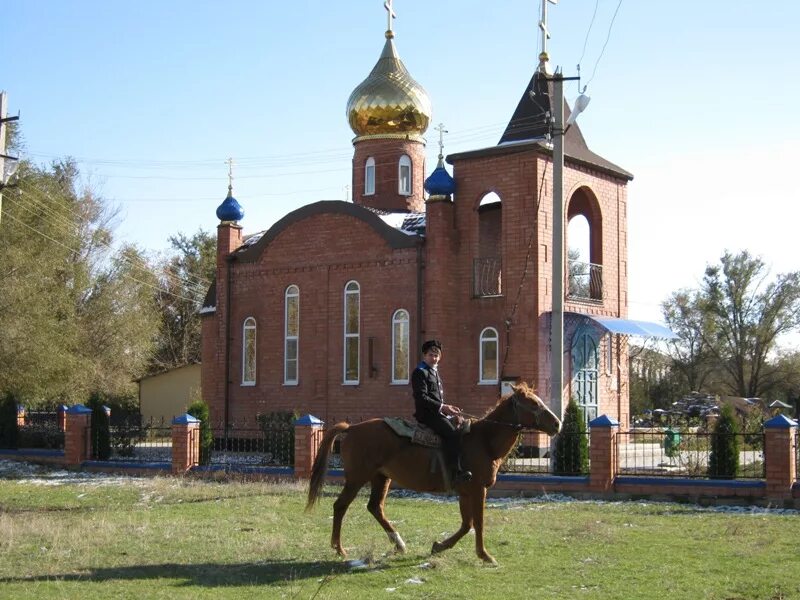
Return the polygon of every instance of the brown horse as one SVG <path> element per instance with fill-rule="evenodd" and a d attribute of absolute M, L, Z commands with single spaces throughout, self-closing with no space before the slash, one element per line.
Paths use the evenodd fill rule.
<path fill-rule="evenodd" d="M 384 515 L 384 504 L 392 479 L 402 487 L 424 492 L 447 492 L 447 484 L 440 470 L 432 474 L 430 467 L 435 450 L 412 444 L 409 439 L 398 436 L 382 419 L 373 419 L 354 425 L 339 423 L 325 433 L 313 466 L 306 510 L 311 509 L 318 499 L 327 470 L 328 459 L 335 437 L 346 432 L 341 444 L 341 455 L 345 477 L 344 487 L 335 502 L 331 546 L 343 557 L 347 555 L 341 543 L 341 525 L 347 509 L 362 487 L 369 482 L 371 490 L 367 508 L 385 530 L 398 552 L 406 552 L 405 543 Z M 562 426 L 559 419 L 525 383 L 514 387 L 512 393 L 504 397 L 481 419 L 473 421 L 470 432 L 463 437 L 463 461 L 473 474 L 471 481 L 457 485 L 462 523 L 457 532 L 442 542 L 433 542 L 432 554 L 451 548 L 474 526 L 476 536 L 476 550 L 478 558 L 496 565 L 495 559 L 485 550 L 483 534 L 485 500 L 488 488 L 494 485 L 499 466 L 514 446 L 520 429 L 536 429 L 551 435 L 557 434 Z"/>

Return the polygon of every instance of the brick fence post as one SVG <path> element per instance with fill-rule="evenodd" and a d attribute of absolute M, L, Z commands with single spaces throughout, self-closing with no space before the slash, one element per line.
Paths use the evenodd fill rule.
<path fill-rule="evenodd" d="M 605 415 L 596 418 L 589 423 L 590 431 L 590 466 L 589 489 L 594 492 L 606 492 L 611 490 L 618 470 L 617 443 L 617 435 L 619 427 L 618 421 Z"/>
<path fill-rule="evenodd" d="M 64 448 L 65 464 L 72 466 L 79 466 L 91 456 L 92 444 L 90 433 L 91 426 L 92 410 L 82 405 L 77 405 L 67 409 L 65 421 L 65 433 Z"/>
<path fill-rule="evenodd" d="M 305 415 L 296 420 L 294 424 L 295 428 L 294 459 L 294 474 L 295 478 L 299 478 L 306 479 L 310 478 L 313 464 L 317 454 L 323 431 L 324 422 L 317 418 L 311 415 Z"/>
<path fill-rule="evenodd" d="M 797 427 L 797 423 L 783 415 L 778 415 L 767 421 L 764 425 L 765 434 L 764 447 L 764 456 L 766 476 L 766 491 L 768 499 L 787 499 L 792 497 L 792 488 L 796 478 L 796 458 L 794 444 Z"/>
<path fill-rule="evenodd" d="M 200 442 L 199 428 L 200 420 L 188 413 L 174 418 L 172 422 L 172 474 L 182 474 L 199 464 Z"/>

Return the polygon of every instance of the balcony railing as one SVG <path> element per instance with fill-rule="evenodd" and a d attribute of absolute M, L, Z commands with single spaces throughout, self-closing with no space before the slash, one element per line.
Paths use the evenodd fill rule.
<path fill-rule="evenodd" d="M 473 297 L 481 297 L 498 296 L 502 295 L 502 270 L 501 259 L 498 257 L 484 257 L 473 259 Z"/>
<path fill-rule="evenodd" d="M 567 297 L 571 299 L 599 301 L 603 301 L 603 294 L 602 265 L 570 260 L 568 263 L 568 282 Z"/>

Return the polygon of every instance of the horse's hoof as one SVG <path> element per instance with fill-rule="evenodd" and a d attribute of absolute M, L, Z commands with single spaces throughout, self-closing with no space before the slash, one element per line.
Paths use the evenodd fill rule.
<path fill-rule="evenodd" d="M 446 548 L 447 547 L 443 544 L 438 542 L 434 542 L 431 549 L 431 554 L 436 554 L 441 552 L 445 550 Z"/>
<path fill-rule="evenodd" d="M 487 553 L 487 554 L 478 557 L 484 561 L 484 563 L 488 566 L 490 566 L 497 567 L 498 565 L 497 561 L 492 556 Z"/>

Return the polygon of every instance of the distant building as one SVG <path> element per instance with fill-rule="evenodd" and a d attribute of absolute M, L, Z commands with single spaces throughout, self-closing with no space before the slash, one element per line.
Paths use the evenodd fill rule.
<path fill-rule="evenodd" d="M 552 92 L 543 57 L 498 145 L 447 156 L 454 175 L 448 173 L 442 154 L 434 170 L 425 178 L 425 134 L 431 119 L 431 99 L 400 61 L 390 29 L 381 55 L 368 77 L 355 88 L 347 104 L 347 116 L 353 132 L 352 202 L 320 201 L 290 212 L 263 233 L 244 239 L 240 223 L 244 213 L 231 191 L 219 209 L 217 274 L 203 307 L 202 389 L 214 416 L 231 423 L 276 410 L 297 410 L 315 415 L 328 423 L 386 415 L 410 416 L 413 410 L 409 380 L 423 340 L 437 337 L 444 344 L 442 371 L 447 400 L 478 416 L 496 403 L 503 381 L 530 381 L 544 399 L 549 398 L 552 228 L 552 149 L 545 136 L 549 132 Z M 588 256 L 569 265 L 565 304 L 565 402 L 574 397 L 590 418 L 605 413 L 625 424 L 629 422 L 627 334 L 643 331 L 627 317 L 627 185 L 633 175 L 589 150 L 577 123 L 565 132 L 565 222 L 581 216 L 589 223 Z"/>
<path fill-rule="evenodd" d="M 149 422 L 169 425 L 174 417 L 185 413 L 189 404 L 196 398 L 200 398 L 201 364 L 192 364 L 143 378 L 138 381 L 139 389 L 140 412 L 145 423 Z"/>

